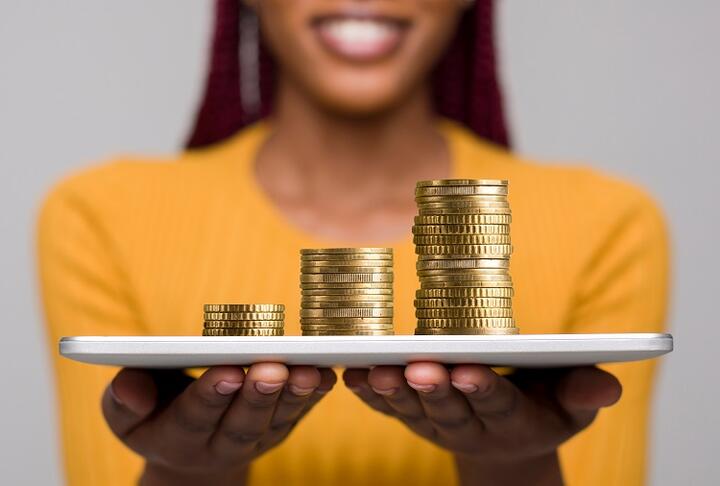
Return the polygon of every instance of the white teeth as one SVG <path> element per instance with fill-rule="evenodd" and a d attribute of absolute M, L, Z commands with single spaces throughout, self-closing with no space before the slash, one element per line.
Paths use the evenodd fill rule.
<path fill-rule="evenodd" d="M 326 22 L 325 27 L 327 33 L 339 41 L 344 43 L 353 44 L 362 44 L 383 42 L 396 33 L 397 27 L 391 23 L 369 19 L 339 19 Z"/>

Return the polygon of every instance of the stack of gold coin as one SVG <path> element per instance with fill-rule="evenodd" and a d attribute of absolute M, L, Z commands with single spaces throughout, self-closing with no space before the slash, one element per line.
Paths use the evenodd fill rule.
<path fill-rule="evenodd" d="M 284 318 L 285 306 L 281 304 L 205 304 L 204 309 L 204 325 L 203 336 L 282 336 L 284 332 Z"/>
<path fill-rule="evenodd" d="M 335 248 L 333 249 L 301 249 L 301 285 L 302 293 L 300 323 L 303 335 L 310 336 L 337 335 L 393 335 L 393 254 L 390 248 Z"/>
<path fill-rule="evenodd" d="M 419 212 L 413 230 L 418 260 L 416 266 L 421 285 L 415 300 L 417 323 L 416 334 L 516 334 L 518 330 L 514 322 L 512 308 L 513 286 L 509 271 L 509 261 L 512 250 L 510 235 L 511 212 L 508 200 L 508 182 L 503 180 L 436 180 L 418 182 L 416 189 L 416 200 Z"/>

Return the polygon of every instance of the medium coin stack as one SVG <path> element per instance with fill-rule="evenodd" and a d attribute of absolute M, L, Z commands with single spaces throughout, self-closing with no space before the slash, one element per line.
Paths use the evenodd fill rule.
<path fill-rule="evenodd" d="M 285 306 L 281 304 L 205 304 L 204 309 L 204 323 L 203 336 L 284 336 L 284 318 Z"/>
<path fill-rule="evenodd" d="M 343 335 L 393 335 L 393 254 L 390 248 L 336 248 L 334 249 L 301 249 L 301 289 L 302 293 L 300 322 L 303 335 L 310 336 Z"/>
<path fill-rule="evenodd" d="M 511 212 L 508 200 L 508 182 L 503 180 L 435 180 L 418 182 L 416 189 L 416 200 L 419 212 L 413 230 L 418 260 L 416 265 L 421 287 L 416 293 L 415 303 L 417 322 L 416 334 L 517 334 L 512 309 L 513 286 L 509 271 L 509 261 L 512 251 L 510 235 Z"/>

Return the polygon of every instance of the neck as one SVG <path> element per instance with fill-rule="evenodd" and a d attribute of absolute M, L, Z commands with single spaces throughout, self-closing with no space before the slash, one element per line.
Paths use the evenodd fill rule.
<path fill-rule="evenodd" d="M 281 209 L 288 213 L 301 211 L 315 222 L 298 225 L 316 226 L 320 219 L 326 220 L 333 231 L 313 228 L 313 231 L 341 237 L 352 237 L 356 229 L 363 235 L 367 230 L 353 228 L 349 234 L 338 227 L 337 220 L 350 217 L 356 221 L 359 214 L 367 215 L 368 219 L 386 221 L 388 214 L 402 215 L 403 221 L 414 212 L 414 186 L 417 180 L 447 177 L 450 163 L 446 144 L 438 129 L 427 88 L 419 89 L 393 108 L 372 116 L 356 117 L 339 115 L 320 106 L 303 93 L 286 84 L 281 84 L 271 125 L 272 131 L 256 160 L 256 173 L 260 184 Z M 373 234 L 386 233 L 373 227 Z M 297 220 L 299 215 L 287 214 Z"/>

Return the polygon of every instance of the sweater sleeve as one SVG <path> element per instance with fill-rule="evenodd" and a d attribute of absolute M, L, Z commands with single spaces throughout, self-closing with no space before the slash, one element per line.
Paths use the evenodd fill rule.
<path fill-rule="evenodd" d="M 77 335 L 112 335 L 143 334 L 130 292 L 119 261 L 113 253 L 113 246 L 103 225 L 109 223 L 100 216 L 96 204 L 90 204 L 73 189 L 72 180 L 62 184 L 48 196 L 41 209 L 38 223 L 37 246 L 39 266 L 39 279 L 55 373 L 66 482 L 75 486 L 92 485 L 121 485 L 133 484 L 139 476 L 142 461 L 112 435 L 102 416 L 100 405 L 101 394 L 116 372 L 114 368 L 81 364 L 60 357 L 57 351 L 58 341 L 62 336 Z"/>
<path fill-rule="evenodd" d="M 574 301 L 569 318 L 569 332 L 580 333 L 615 332 L 659 332 L 664 330 L 668 289 L 668 239 L 663 218 L 654 203 L 644 195 L 632 189 L 631 201 L 622 205 L 622 211 L 605 211 L 606 215 L 614 215 L 599 239 L 599 243 L 588 256 L 576 284 Z M 654 373 L 657 365 L 657 361 L 643 361 L 637 363 L 615 364 L 602 367 L 618 377 L 623 387 L 623 395 L 619 403 L 612 407 L 601 411 L 593 425 L 575 437 L 560 450 L 567 485 L 632 486 L 646 484 L 648 430 Z"/>

